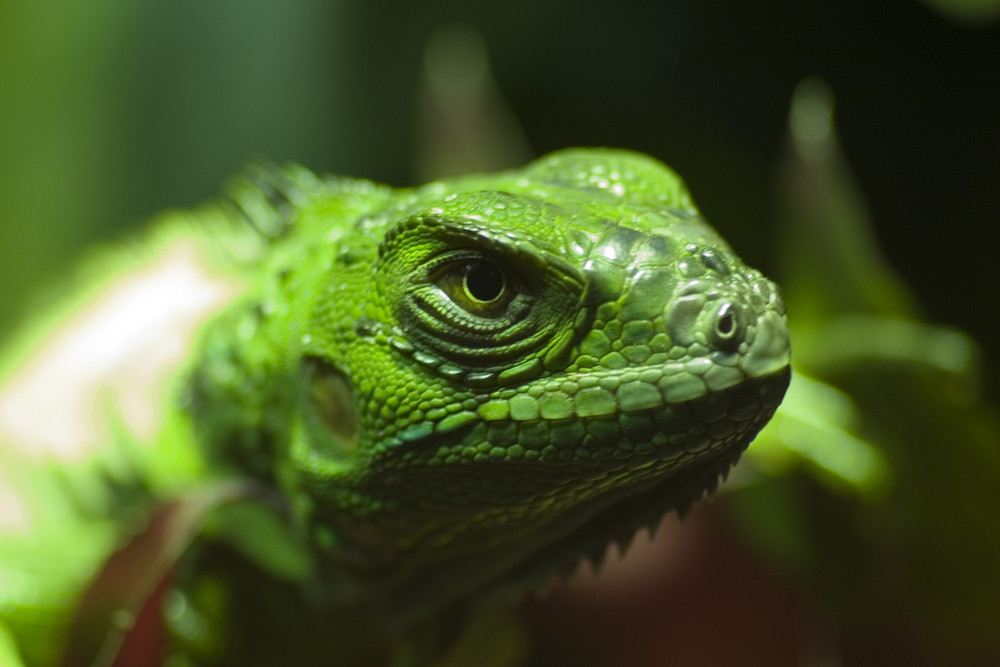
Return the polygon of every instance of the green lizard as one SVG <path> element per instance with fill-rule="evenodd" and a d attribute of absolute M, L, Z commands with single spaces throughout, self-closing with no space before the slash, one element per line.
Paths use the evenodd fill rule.
<path fill-rule="evenodd" d="M 118 464 L 66 465 L 9 453 L 18 438 L 11 409 L 24 394 L 22 371 L 0 388 L 0 435 L 9 441 L 4 465 L 33 526 L 0 534 L 0 655 L 33 665 L 76 664 L 122 664 L 133 635 L 166 626 L 165 664 L 458 664 L 477 627 L 502 635 L 501 609 L 515 596 L 620 541 L 714 489 L 779 404 L 788 382 L 789 348 L 783 302 L 776 286 L 740 261 L 720 236 L 702 220 L 678 176 L 639 153 L 599 149 L 574 149 L 551 154 L 521 169 L 398 189 L 345 178 L 320 178 L 299 167 L 261 170 L 236 189 L 231 200 L 190 214 L 168 214 L 153 242 L 162 256 L 186 247 L 212 277 L 193 282 L 210 318 L 193 324 L 197 342 L 167 387 L 150 391 L 164 401 L 153 426 L 136 426 L 122 405 L 103 439 L 114 442 Z M 149 290 L 144 307 L 170 312 L 168 300 Z M 131 585 L 117 597 L 111 592 L 116 573 Z M 131 544 L 104 565 L 109 555 L 138 531 Z"/>

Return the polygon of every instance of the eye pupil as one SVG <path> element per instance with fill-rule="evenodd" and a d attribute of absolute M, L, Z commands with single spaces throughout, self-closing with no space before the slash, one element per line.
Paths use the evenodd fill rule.
<path fill-rule="evenodd" d="M 503 317 L 508 311 L 508 307 L 518 296 L 517 283 L 497 264 L 484 258 L 474 257 L 464 257 L 457 261 L 445 262 L 438 266 L 430 275 L 440 294 L 452 304 L 469 314 L 479 318 L 496 319 Z"/>
<path fill-rule="evenodd" d="M 468 266 L 464 277 L 465 289 L 472 298 L 482 302 L 490 302 L 500 297 L 503 293 L 505 286 L 505 279 L 503 273 L 492 264 L 488 262 L 477 262 Z"/>

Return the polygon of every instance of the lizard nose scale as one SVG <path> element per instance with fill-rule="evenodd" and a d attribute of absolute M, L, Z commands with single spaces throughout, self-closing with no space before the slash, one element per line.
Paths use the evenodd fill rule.
<path fill-rule="evenodd" d="M 706 242 L 679 245 L 673 238 L 656 230 L 640 231 L 608 223 L 602 234 L 594 235 L 584 266 L 591 284 L 590 298 L 597 311 L 596 326 L 583 347 L 588 352 L 592 342 L 599 366 L 617 367 L 682 362 L 720 366 L 716 374 L 760 378 L 788 364 L 788 339 L 784 324 L 784 306 L 777 288 L 757 271 L 744 268 L 725 246 Z"/>

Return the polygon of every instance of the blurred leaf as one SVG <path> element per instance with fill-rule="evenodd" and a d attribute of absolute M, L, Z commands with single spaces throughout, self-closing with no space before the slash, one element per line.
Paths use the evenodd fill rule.
<path fill-rule="evenodd" d="M 160 607 L 179 559 L 202 529 L 209 516 L 227 504 L 254 499 L 259 492 L 247 482 L 218 481 L 207 484 L 157 509 L 150 518 L 148 525 L 123 548 L 107 559 L 99 573 L 93 578 L 75 611 L 62 664 L 66 667 L 88 665 L 92 667 L 146 663 L 161 652 L 163 637 Z"/>
<path fill-rule="evenodd" d="M 487 48 L 482 36 L 471 27 L 459 25 L 440 27 L 431 35 L 426 46 L 419 95 L 420 101 L 416 142 L 416 172 L 420 182 L 451 176 L 516 167 L 530 160 L 533 155 L 515 117 L 503 98 L 490 70 Z"/>
<path fill-rule="evenodd" d="M 924 3 L 955 22 L 969 26 L 980 26 L 990 24 L 995 24 L 1000 17 L 1000 0 L 922 0 Z"/>
<path fill-rule="evenodd" d="M 875 446 L 857 433 L 860 418 L 857 405 L 844 393 L 830 385 L 811 378 L 803 372 L 796 372 L 782 405 L 771 426 L 758 438 L 750 452 L 755 464 L 772 475 L 783 474 L 798 464 L 810 466 L 815 474 L 834 489 L 873 498 L 882 493 L 891 475 L 891 469 L 882 452 Z"/>
<path fill-rule="evenodd" d="M 1000 526 L 995 519 L 1000 503 L 1000 419 L 982 395 L 976 370 L 980 353 L 971 339 L 959 331 L 923 321 L 915 297 L 877 249 L 864 202 L 852 181 L 833 133 L 831 93 L 822 82 L 806 80 L 795 93 L 790 117 L 791 149 L 782 184 L 788 215 L 781 248 L 782 284 L 786 288 L 797 378 L 779 414 L 750 451 L 759 469 L 790 473 L 797 462 L 831 490 L 822 494 L 800 488 L 796 494 L 812 520 L 799 526 L 808 533 L 810 562 L 797 567 L 838 611 L 849 653 L 867 640 L 883 650 L 915 645 L 930 665 L 947 658 L 960 662 L 1000 654 L 995 629 L 1000 626 Z M 749 521 L 766 522 L 769 517 L 758 514 Z"/>
<path fill-rule="evenodd" d="M 4 625 L 0 623 L 0 663 L 8 667 L 20 667 L 23 663 L 19 655 L 12 635 Z"/>

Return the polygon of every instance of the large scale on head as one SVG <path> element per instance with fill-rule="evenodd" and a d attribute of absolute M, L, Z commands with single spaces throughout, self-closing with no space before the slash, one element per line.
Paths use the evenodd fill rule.
<path fill-rule="evenodd" d="M 307 387 L 297 404 L 283 483 L 306 493 L 303 514 L 337 566 L 379 583 L 401 599 L 426 601 L 496 583 L 538 579 L 651 523 L 671 509 L 684 509 L 717 482 L 773 413 L 788 384 L 789 345 L 782 299 L 775 285 L 740 261 L 721 237 L 701 219 L 679 177 L 649 157 L 622 151 L 577 149 L 551 154 L 519 170 L 436 183 L 415 190 L 381 192 L 378 205 L 328 235 L 330 264 L 301 283 L 315 284 L 301 334 L 299 369 Z"/>

